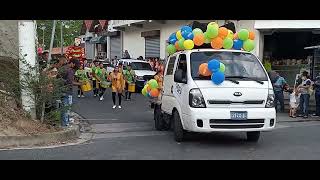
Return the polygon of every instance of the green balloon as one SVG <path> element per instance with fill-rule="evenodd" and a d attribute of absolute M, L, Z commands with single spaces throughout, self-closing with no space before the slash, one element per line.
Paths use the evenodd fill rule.
<path fill-rule="evenodd" d="M 205 32 L 204 35 L 205 39 L 204 43 L 209 44 L 211 43 L 211 38 L 209 37 L 207 32 Z"/>
<path fill-rule="evenodd" d="M 226 37 L 223 42 L 223 48 L 226 49 L 231 49 L 233 46 L 233 40 L 230 38 Z"/>
<path fill-rule="evenodd" d="M 225 72 L 225 65 L 222 63 L 220 63 L 220 67 L 219 71 L 223 73 Z"/>
<path fill-rule="evenodd" d="M 148 83 L 151 89 L 158 88 L 158 84 L 156 80 L 155 79 L 151 79 Z"/>
<path fill-rule="evenodd" d="M 180 49 L 183 50 L 185 49 L 184 44 L 185 39 L 183 38 L 179 40 L 178 43 Z"/>
<path fill-rule="evenodd" d="M 167 51 L 169 54 L 170 55 L 174 54 L 176 51 L 176 49 L 174 45 L 172 44 L 171 44 L 167 46 Z"/>
<path fill-rule="evenodd" d="M 147 94 L 147 89 L 145 88 L 143 88 L 141 92 L 142 94 L 142 95 L 146 96 Z"/>
<path fill-rule="evenodd" d="M 246 29 L 242 29 L 238 32 L 238 36 L 240 40 L 245 41 L 249 38 L 249 31 Z"/>
<path fill-rule="evenodd" d="M 243 46 L 244 50 L 249 52 L 253 50 L 255 46 L 255 44 L 253 40 L 249 39 L 245 41 L 244 42 Z"/>
<path fill-rule="evenodd" d="M 215 27 L 217 26 L 212 25 L 208 25 L 207 27 L 207 31 L 206 31 L 208 36 L 209 36 L 210 39 L 212 39 L 218 36 L 219 32 L 219 28 Z"/>
<path fill-rule="evenodd" d="M 193 31 L 194 36 L 195 36 L 199 34 L 203 34 L 203 31 L 199 28 L 195 28 Z"/>

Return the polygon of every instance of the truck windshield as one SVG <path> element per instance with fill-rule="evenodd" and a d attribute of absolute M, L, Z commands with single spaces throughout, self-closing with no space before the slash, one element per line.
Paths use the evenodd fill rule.
<path fill-rule="evenodd" d="M 195 52 L 191 53 L 190 57 L 190 61 L 191 73 L 193 79 L 198 80 L 207 80 L 211 78 L 199 76 L 199 67 L 202 63 L 206 63 L 213 59 L 217 59 L 225 65 L 225 77 L 228 78 L 241 79 L 241 81 L 250 81 L 254 80 L 263 81 L 267 81 L 268 79 L 266 74 L 262 66 L 257 58 L 253 55 L 249 53 L 239 52 L 234 52 L 222 51 L 220 52 L 209 51 L 205 52 Z"/>
<path fill-rule="evenodd" d="M 131 65 L 133 70 L 147 70 L 152 71 L 152 69 L 149 63 L 137 62 L 132 62 Z"/>

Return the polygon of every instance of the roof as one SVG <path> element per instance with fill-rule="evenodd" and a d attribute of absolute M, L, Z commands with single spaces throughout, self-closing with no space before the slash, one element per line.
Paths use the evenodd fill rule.
<path fill-rule="evenodd" d="M 52 52 L 51 53 L 52 55 L 61 54 L 61 47 L 55 47 L 57 48 L 52 48 Z M 65 54 L 70 46 L 68 46 L 66 47 L 63 48 L 63 53 Z"/>

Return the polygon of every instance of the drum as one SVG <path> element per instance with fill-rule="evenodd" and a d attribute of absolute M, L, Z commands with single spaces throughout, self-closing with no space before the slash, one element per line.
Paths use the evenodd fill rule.
<path fill-rule="evenodd" d="M 133 92 L 134 94 L 135 90 L 135 84 L 134 83 L 130 83 L 128 86 L 128 90 L 129 92 Z"/>
<path fill-rule="evenodd" d="M 85 81 L 85 84 L 83 85 L 81 85 L 81 89 L 83 92 L 87 92 L 92 90 L 92 87 L 89 81 Z"/>
<path fill-rule="evenodd" d="M 103 81 L 100 83 L 101 87 L 105 88 L 109 88 L 111 84 L 112 83 L 107 81 Z"/>

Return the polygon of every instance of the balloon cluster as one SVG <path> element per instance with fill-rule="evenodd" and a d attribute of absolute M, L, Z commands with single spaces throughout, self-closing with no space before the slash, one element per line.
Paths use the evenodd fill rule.
<path fill-rule="evenodd" d="M 154 98 L 158 97 L 160 92 L 158 88 L 158 82 L 154 79 L 152 79 L 148 81 L 145 85 L 141 92 L 145 97 Z"/>
<path fill-rule="evenodd" d="M 225 69 L 225 65 L 218 60 L 217 59 L 213 59 L 206 63 L 202 63 L 199 67 L 199 74 L 206 77 L 211 76 L 211 79 L 214 84 L 218 85 L 222 83 L 225 79 L 225 74 L 224 76 Z"/>
<path fill-rule="evenodd" d="M 197 46 L 201 46 L 204 44 L 211 44 L 212 49 L 223 49 L 221 48 L 227 49 L 244 50 L 249 52 L 253 50 L 255 46 L 254 41 L 255 36 L 254 32 L 250 32 L 246 29 L 242 29 L 237 33 L 234 34 L 232 31 L 224 27 L 220 27 L 216 22 L 212 22 L 207 25 L 206 33 L 198 28 L 193 29 L 189 26 L 183 26 L 180 30 L 175 33 L 171 34 L 168 40 L 170 44 L 167 47 L 167 52 L 171 55 L 178 51 L 185 50 L 190 50 Z"/>

